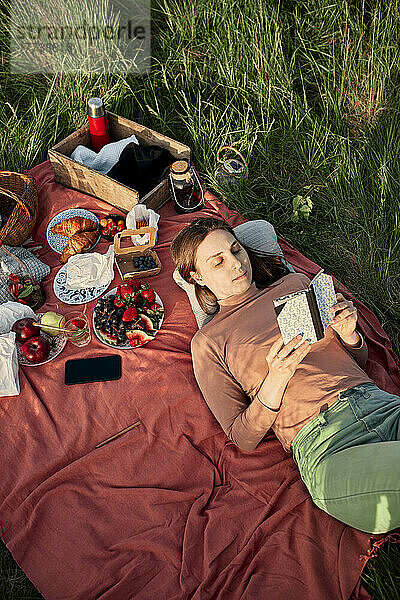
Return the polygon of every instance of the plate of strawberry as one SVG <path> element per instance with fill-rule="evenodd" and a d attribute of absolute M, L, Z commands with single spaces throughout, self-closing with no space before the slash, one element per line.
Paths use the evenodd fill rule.
<path fill-rule="evenodd" d="M 116 288 L 111 290 L 98 300 L 93 316 L 93 327 L 95 334 L 100 341 L 106 345 L 123 349 L 130 349 L 142 346 L 153 339 L 161 327 L 164 317 L 164 309 L 163 304 L 159 296 L 148 284 L 144 284 L 135 279 L 128 279 Z"/>

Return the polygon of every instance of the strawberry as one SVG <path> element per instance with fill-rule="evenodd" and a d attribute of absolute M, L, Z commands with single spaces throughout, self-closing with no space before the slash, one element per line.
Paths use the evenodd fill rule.
<path fill-rule="evenodd" d="M 117 295 L 115 299 L 114 300 L 114 305 L 117 307 L 122 307 L 126 305 L 126 303 L 124 299 L 122 299 L 120 295 Z"/>
<path fill-rule="evenodd" d="M 124 279 L 124 283 L 133 287 L 135 291 L 139 289 L 141 286 L 141 282 L 132 278 L 129 278 L 125 280 Z"/>
<path fill-rule="evenodd" d="M 71 321 L 72 326 L 73 325 L 79 329 L 84 329 L 85 327 L 85 322 L 83 319 L 79 319 L 79 318 Z"/>
<path fill-rule="evenodd" d="M 154 290 L 153 291 L 150 287 L 149 289 L 146 289 L 141 292 L 141 296 L 149 303 L 153 303 L 155 299 L 155 295 Z"/>
<path fill-rule="evenodd" d="M 16 274 L 12 273 L 11 275 L 10 273 L 9 280 L 13 283 L 20 283 L 20 279 Z"/>
<path fill-rule="evenodd" d="M 122 285 L 121 287 L 120 294 L 123 299 L 127 298 L 128 295 L 134 294 L 135 290 L 132 286 L 128 285 Z"/>
<path fill-rule="evenodd" d="M 137 310 L 133 307 L 128 307 L 124 312 L 122 316 L 122 320 L 126 322 L 132 321 L 137 318 Z"/>
<path fill-rule="evenodd" d="M 142 341 L 137 337 L 132 337 L 134 338 L 130 339 L 130 345 L 133 347 L 135 347 L 143 345 L 144 342 L 140 342 Z"/>

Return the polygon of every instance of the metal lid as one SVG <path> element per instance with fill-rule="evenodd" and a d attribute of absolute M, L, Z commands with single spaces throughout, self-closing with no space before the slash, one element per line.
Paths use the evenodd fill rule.
<path fill-rule="evenodd" d="M 93 118 L 98 117 L 104 116 L 105 113 L 104 106 L 102 99 L 94 97 L 88 100 L 88 116 Z"/>
<path fill-rule="evenodd" d="M 222 163 L 222 167 L 225 172 L 230 174 L 231 175 L 238 175 L 242 174 L 245 170 L 245 165 L 243 164 L 239 161 L 235 159 L 228 159 Z"/>

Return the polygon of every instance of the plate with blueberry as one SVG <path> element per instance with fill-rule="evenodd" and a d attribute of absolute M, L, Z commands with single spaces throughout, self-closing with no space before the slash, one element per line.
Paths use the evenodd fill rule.
<path fill-rule="evenodd" d="M 142 346 L 153 339 L 161 327 L 164 317 L 164 306 L 159 296 L 149 285 L 133 279 L 128 279 L 122 284 L 106 293 L 103 297 L 99 299 L 93 313 L 93 328 L 96 336 L 104 344 L 122 349 L 129 349 Z"/>

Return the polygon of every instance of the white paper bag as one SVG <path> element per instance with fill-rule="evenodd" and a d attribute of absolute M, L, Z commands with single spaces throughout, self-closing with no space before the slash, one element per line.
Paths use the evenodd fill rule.
<path fill-rule="evenodd" d="M 17 350 L 15 341 L 16 335 L 14 332 L 4 334 L 0 335 L 0 396 L 11 396 L 18 395 L 20 391 Z"/>
<path fill-rule="evenodd" d="M 149 209 L 143 204 L 136 204 L 127 215 L 126 220 L 126 229 L 137 229 L 137 222 L 144 219 L 147 221 L 147 226 L 156 228 L 156 233 L 155 244 L 157 240 L 158 222 L 161 216 L 150 209 Z M 131 236 L 132 242 L 135 245 L 144 245 L 150 243 L 150 232 L 142 235 L 135 235 Z"/>

